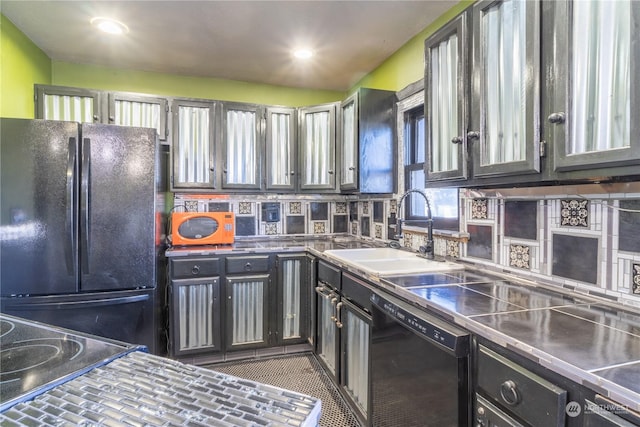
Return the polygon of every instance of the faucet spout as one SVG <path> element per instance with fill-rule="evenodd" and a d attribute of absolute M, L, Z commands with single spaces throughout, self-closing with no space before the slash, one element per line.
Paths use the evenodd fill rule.
<path fill-rule="evenodd" d="M 396 236 L 394 237 L 399 238 L 403 237 L 402 228 L 402 224 L 408 221 L 402 218 L 402 205 L 407 196 L 411 194 L 420 194 L 425 200 L 427 211 L 427 233 L 426 252 L 425 256 L 429 259 L 434 259 L 433 225 L 432 213 L 429 199 L 424 191 L 417 189 L 408 189 L 400 198 L 397 207 Z"/>

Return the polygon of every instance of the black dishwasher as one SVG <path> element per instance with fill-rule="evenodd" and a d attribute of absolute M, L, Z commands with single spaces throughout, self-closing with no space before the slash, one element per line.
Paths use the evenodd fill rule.
<path fill-rule="evenodd" d="M 471 417 L 470 356 L 471 337 L 469 333 L 391 295 L 375 293 L 371 298 L 373 305 L 373 328 L 371 345 L 372 383 L 372 425 L 376 427 L 447 426 L 469 426 Z"/>

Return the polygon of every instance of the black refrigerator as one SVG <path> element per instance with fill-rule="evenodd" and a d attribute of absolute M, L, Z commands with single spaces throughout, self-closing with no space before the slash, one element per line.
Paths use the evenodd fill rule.
<path fill-rule="evenodd" d="M 99 124 L 81 124 L 73 122 L 1 118 L 0 123 L 0 185 L 1 189 L 0 220 L 0 284 L 2 313 L 21 317 L 127 342 L 146 345 L 152 353 L 158 352 L 159 331 L 157 285 L 157 262 L 159 251 L 156 223 L 158 170 L 157 165 L 158 148 L 155 130 Z"/>

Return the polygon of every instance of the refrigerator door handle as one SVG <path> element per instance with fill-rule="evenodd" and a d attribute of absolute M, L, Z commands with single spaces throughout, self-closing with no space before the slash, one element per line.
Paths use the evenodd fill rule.
<path fill-rule="evenodd" d="M 83 308 L 83 309 L 107 306 L 111 306 L 136 303 L 148 301 L 151 297 L 147 292 L 145 294 L 107 298 L 85 299 L 79 299 L 75 301 L 68 301 L 60 302 L 56 301 L 48 302 L 31 302 L 26 304 L 21 301 L 17 304 L 11 304 L 11 300 L 7 301 L 6 306 L 7 310 L 15 309 L 29 311 L 49 310 L 53 309 L 58 310 Z"/>
<path fill-rule="evenodd" d="M 66 218 L 65 225 L 67 242 L 64 246 L 65 250 L 65 257 L 68 274 L 74 276 L 77 268 L 74 255 L 77 251 L 76 244 L 75 210 L 76 210 L 74 199 L 76 176 L 76 158 L 77 154 L 76 139 L 71 137 L 68 144 L 68 155 L 66 189 Z"/>
<path fill-rule="evenodd" d="M 82 274 L 89 274 L 90 232 L 90 199 L 89 201 L 91 168 L 90 155 L 90 138 L 83 138 L 82 147 L 81 178 L 81 213 L 80 221 L 81 249 L 80 253 L 82 270 Z"/>

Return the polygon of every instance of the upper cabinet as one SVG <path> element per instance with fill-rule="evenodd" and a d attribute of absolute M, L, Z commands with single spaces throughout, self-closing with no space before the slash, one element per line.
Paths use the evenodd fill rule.
<path fill-rule="evenodd" d="M 341 126 L 339 150 L 340 176 L 340 190 L 358 190 L 362 193 L 393 193 L 395 189 L 394 156 L 395 149 L 394 124 L 394 106 L 396 99 L 395 92 L 373 89 L 361 88 L 342 103 L 340 118 Z"/>
<path fill-rule="evenodd" d="M 156 129 L 159 140 L 163 141 L 167 139 L 168 128 L 167 119 L 169 108 L 167 99 L 137 94 L 115 92 L 108 95 L 108 123 L 117 125 L 152 128 Z"/>
<path fill-rule="evenodd" d="M 230 103 L 223 103 L 222 108 L 223 125 L 222 130 L 222 143 L 224 163 L 222 170 L 222 184 L 223 188 L 231 189 L 235 188 L 242 189 L 260 189 L 262 185 L 262 179 L 261 172 L 262 168 L 263 126 L 263 110 L 260 106 L 254 105 Z"/>
<path fill-rule="evenodd" d="M 337 103 L 332 103 L 309 107 L 299 108 L 299 125 L 298 144 L 300 151 L 300 166 L 299 189 L 304 190 L 332 192 L 336 190 L 336 167 L 335 144 L 336 140 L 335 129 Z"/>
<path fill-rule="evenodd" d="M 505 0 L 501 1 L 482 1 L 475 3 L 472 9 L 473 23 L 473 50 L 471 101 L 471 116 L 467 141 L 470 146 L 474 177 L 485 177 L 535 173 L 540 172 L 540 95 L 539 86 L 540 64 L 540 3 L 536 1 Z"/>
<path fill-rule="evenodd" d="M 74 121 L 82 123 L 98 123 L 105 122 L 102 117 L 103 103 L 105 96 L 102 92 L 95 90 L 67 87 L 39 85 L 35 85 L 35 118 L 39 119 L 54 120 Z"/>
<path fill-rule="evenodd" d="M 425 41 L 425 99 L 427 158 L 425 165 L 426 178 L 430 181 L 439 180 L 466 179 L 468 174 L 467 158 L 467 112 L 468 90 L 468 62 L 467 58 L 468 42 L 467 13 L 463 13 L 447 24 Z"/>
<path fill-rule="evenodd" d="M 215 163 L 216 155 L 214 137 L 218 122 L 216 114 L 220 107 L 216 102 L 181 100 L 173 100 L 171 108 L 173 118 L 172 171 L 172 188 L 179 189 L 215 189 L 217 184 L 216 175 L 217 168 Z"/>
<path fill-rule="evenodd" d="M 553 29 L 553 38 L 545 41 L 545 81 L 549 95 L 545 113 L 547 120 L 547 136 L 554 146 L 554 171 L 561 177 L 588 178 L 596 174 L 611 175 L 637 174 L 637 168 L 627 166 L 640 164 L 640 120 L 640 88 L 636 77 L 640 72 L 640 1 L 565 1 L 559 2 L 545 2 L 545 18 Z"/>
<path fill-rule="evenodd" d="M 267 107 L 266 112 L 266 186 L 267 190 L 283 191 L 288 192 L 295 191 L 297 180 L 297 140 L 296 133 L 297 125 L 295 108 Z"/>

